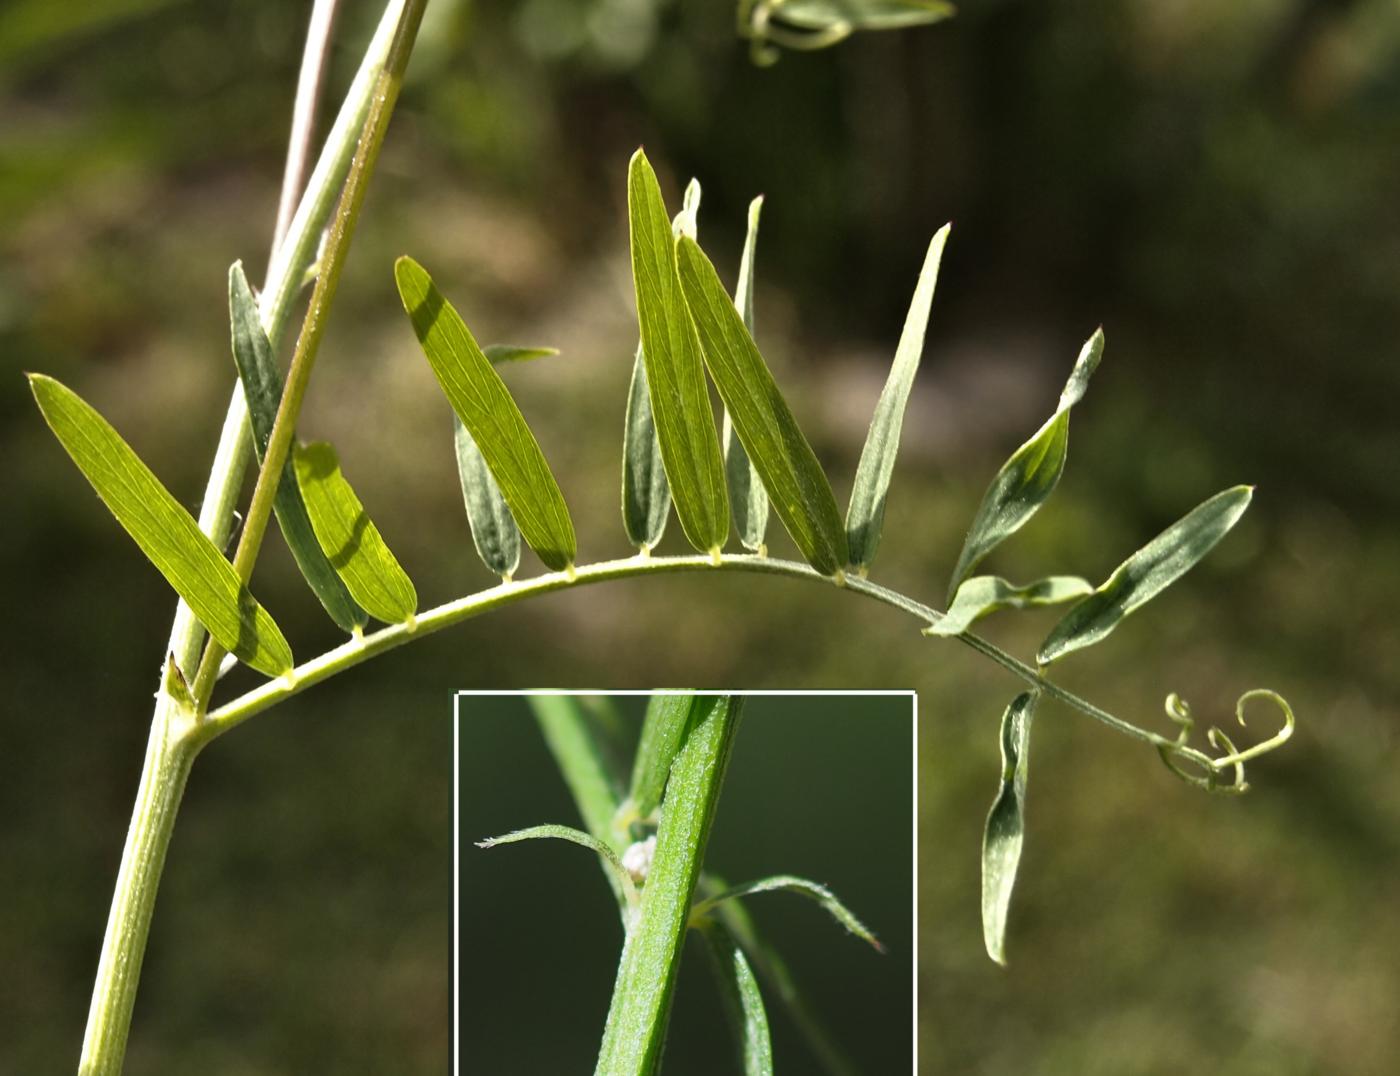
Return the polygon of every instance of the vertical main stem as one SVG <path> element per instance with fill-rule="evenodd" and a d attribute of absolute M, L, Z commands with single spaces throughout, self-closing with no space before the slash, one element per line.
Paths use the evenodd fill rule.
<path fill-rule="evenodd" d="M 190 726 L 190 716 L 167 697 L 162 699 L 152 724 L 143 771 L 108 920 L 79 1067 L 80 1076 L 117 1076 L 121 1071 L 156 897 L 181 798 L 199 743 L 184 734 Z"/>

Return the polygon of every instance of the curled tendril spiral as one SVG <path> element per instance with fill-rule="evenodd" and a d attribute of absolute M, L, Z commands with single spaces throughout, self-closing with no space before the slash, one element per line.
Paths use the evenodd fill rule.
<path fill-rule="evenodd" d="M 782 0 L 746 0 L 739 5 L 738 23 L 739 35 L 750 40 L 752 57 L 755 63 L 766 66 L 776 62 L 780 55 L 778 46 L 794 50 L 809 51 L 830 47 L 849 37 L 856 27 L 846 20 L 835 20 L 820 29 L 792 28 L 773 19 L 776 14 L 781 19 L 780 10 Z"/>
<path fill-rule="evenodd" d="M 1180 727 L 1175 742 L 1158 744 L 1159 755 L 1167 768 L 1186 782 L 1209 791 L 1225 794 L 1241 794 L 1249 788 L 1245 776 L 1244 763 L 1277 749 L 1291 737 L 1295 726 L 1295 718 L 1288 701 L 1270 689 L 1254 689 L 1240 696 L 1236 705 L 1236 717 L 1241 727 L 1246 727 L 1245 710 L 1249 702 L 1257 698 L 1265 698 L 1277 705 L 1283 716 L 1284 723 L 1280 731 L 1270 738 L 1244 750 L 1239 750 L 1227 735 L 1217 727 L 1210 728 L 1207 739 L 1212 748 L 1225 753 L 1212 758 L 1190 748 L 1188 742 L 1195 724 L 1189 705 L 1174 692 L 1166 697 L 1164 708 L 1169 718 Z M 1188 772 L 1178 764 L 1177 759 L 1185 759 L 1205 771 L 1199 774 Z M 1233 769 L 1233 779 L 1228 783 L 1221 783 L 1221 774 Z"/>

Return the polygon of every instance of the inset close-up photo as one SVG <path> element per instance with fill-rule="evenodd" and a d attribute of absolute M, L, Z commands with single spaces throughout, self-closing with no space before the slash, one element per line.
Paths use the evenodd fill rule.
<path fill-rule="evenodd" d="M 551 694 L 457 696 L 455 798 L 457 914 L 454 923 L 454 1072 L 651 1072 L 697 1076 L 762 1072 L 911 1073 L 915 1062 L 914 933 L 915 698 L 910 694 L 729 694 L 662 692 L 630 695 Z"/>

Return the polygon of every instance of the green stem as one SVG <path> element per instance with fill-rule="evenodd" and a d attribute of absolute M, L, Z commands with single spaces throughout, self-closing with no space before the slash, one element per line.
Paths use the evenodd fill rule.
<path fill-rule="evenodd" d="M 157 709 L 148 744 L 146 758 L 104 938 L 79 1067 L 80 1076 L 117 1076 L 121 1072 L 142 964 L 159 885 L 182 794 L 199 744 L 189 737 L 193 716 L 166 697 Z"/>
<path fill-rule="evenodd" d="M 376 80 L 366 125 L 360 136 L 335 216 L 312 294 L 234 559 L 233 566 L 242 581 L 249 581 L 272 511 L 273 501 L 293 439 L 298 416 L 373 171 L 396 104 L 427 0 L 407 0 L 385 63 Z M 191 690 L 200 708 L 209 700 L 225 650 L 216 641 L 209 639 Z"/>
<path fill-rule="evenodd" d="M 195 716 L 181 708 L 162 684 L 157 700 L 135 805 L 124 849 L 95 981 L 79 1067 L 82 1076 L 117 1076 L 121 1071 L 156 894 L 181 797 L 196 754 L 208 736 L 194 736 Z M 382 84 L 381 74 L 399 38 L 405 0 L 390 0 L 321 154 L 288 233 L 271 264 L 260 306 L 264 326 L 274 343 L 280 337 L 325 222 L 350 165 L 352 154 Z M 247 411 L 241 388 L 235 385 L 204 498 L 199 526 L 220 545 L 228 536 L 234 504 L 251 448 L 247 435 Z M 192 667 L 205 634 L 182 601 L 177 608 L 168 648 L 181 670 Z"/>
<path fill-rule="evenodd" d="M 625 941 L 594 1076 L 646 1076 L 657 1069 L 693 896 L 742 712 L 741 696 L 716 696 L 704 717 L 696 720 L 675 759 L 662 808 L 654 857 L 642 894 L 637 915 Z"/>
<path fill-rule="evenodd" d="M 267 682 L 208 714 L 200 729 L 209 740 L 291 696 L 409 641 L 505 606 L 539 595 L 611 580 L 680 572 L 745 572 L 788 576 L 832 586 L 898 608 L 928 625 L 942 618 L 943 612 L 869 580 L 848 576 L 839 584 L 805 564 L 762 556 L 723 554 L 717 562 L 708 555 L 663 557 L 641 556 L 603 562 L 507 583 L 451 601 L 418 615 L 414 623 L 393 625 L 341 645 L 295 668 L 288 676 Z M 977 635 L 967 633 L 954 637 L 1047 695 L 1135 739 L 1159 748 L 1163 747 L 1212 771 L 1217 767 L 1209 755 L 1114 716 L 1047 679 L 1036 670 Z"/>

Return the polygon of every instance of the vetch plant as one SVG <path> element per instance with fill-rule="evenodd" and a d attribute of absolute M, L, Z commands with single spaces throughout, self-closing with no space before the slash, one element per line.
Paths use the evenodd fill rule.
<path fill-rule="evenodd" d="M 1173 695 L 1166 709 L 1178 732 L 1172 737 L 1119 718 L 1059 686 L 1048 673 L 1053 663 L 1108 636 L 1121 620 L 1179 578 L 1223 538 L 1248 506 L 1253 490 L 1239 485 L 1207 500 L 1130 557 L 1100 586 L 1064 575 L 1020 585 L 972 572 L 1045 503 L 1064 469 L 1070 417 L 1103 353 L 1102 332 L 1085 344 L 1054 413 L 997 473 L 976 513 L 949 585 L 949 613 L 870 581 L 912 378 L 917 369 L 947 229 L 931 242 L 888 382 L 881 393 L 844 518 L 824 471 L 754 341 L 752 286 L 759 207 L 753 207 L 735 300 L 697 239 L 698 184 L 673 222 L 652 168 L 640 150 L 627 171 L 628 210 L 640 340 L 624 429 L 623 518 L 636 555 L 579 563 L 577 537 L 562 491 L 499 371 L 514 361 L 544 357 L 549 349 L 482 347 L 421 264 L 401 257 L 393 272 L 409 323 L 455 415 L 454 441 L 469 521 L 478 551 L 501 583 L 427 609 L 352 489 L 330 445 L 297 443 L 297 422 L 370 177 L 393 110 L 426 0 L 391 0 L 256 296 L 238 264 L 229 272 L 232 348 L 237 379 L 199 517 L 193 518 L 114 429 L 73 391 L 44 375 L 29 375 L 43 418 L 96 492 L 182 599 L 163 659 L 147 751 L 102 949 L 81 1059 L 83 1073 L 120 1072 L 160 875 L 186 781 L 198 753 L 221 734 L 322 681 L 443 628 L 541 594 L 625 578 L 671 573 L 737 572 L 782 575 L 879 601 L 912 616 L 928 636 L 950 636 L 1021 680 L 1027 689 L 1003 718 L 1004 781 L 986 833 L 984 910 L 989 953 L 1001 959 L 1007 903 L 1020 849 L 1030 714 L 1051 698 L 1153 747 L 1174 773 L 1209 791 L 1243 792 L 1244 764 L 1288 739 L 1294 715 L 1272 691 L 1249 692 L 1238 705 L 1264 697 L 1279 707 L 1285 721 L 1279 734 L 1243 751 L 1213 728 L 1205 750 L 1190 744 L 1190 710 Z M 300 663 L 271 615 L 249 590 L 257 555 L 273 515 L 313 594 L 348 637 L 342 645 Z M 1050 603 L 1069 607 L 1029 664 L 969 630 L 985 614 Z M 822 4 L 784 0 L 766 5 L 770 14 L 936 7 L 869 0 Z M 303 283 L 314 282 L 285 379 L 274 358 Z M 238 661 L 268 677 L 236 698 L 214 701 L 220 675 Z M 672 508 L 695 555 L 659 556 L 653 552 Z M 231 559 L 225 554 L 248 461 L 257 462 L 257 479 Z M 770 515 L 778 518 L 802 554 L 801 562 L 769 556 L 765 538 Z M 633 993 L 653 988 L 648 1020 L 662 1017 L 668 981 L 638 965 Z M 529 546 L 548 571 L 520 577 L 521 545 Z M 322 61 L 326 41 L 312 33 L 308 65 Z M 708 385 L 715 385 L 726 411 L 717 427 Z M 644 1033 L 631 1009 L 620 1042 Z M 727 552 L 732 524 L 744 552 Z M 703 811 L 687 831 L 703 833 Z M 653 1065 L 651 1048 L 633 1058 Z M 658 832 L 657 857 L 670 847 Z"/>

